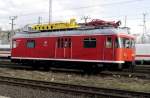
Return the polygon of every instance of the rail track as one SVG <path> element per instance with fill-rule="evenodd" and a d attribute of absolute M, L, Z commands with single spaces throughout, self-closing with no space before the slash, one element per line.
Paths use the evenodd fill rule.
<path fill-rule="evenodd" d="M 136 65 L 135 71 L 133 73 L 127 70 L 119 71 L 103 71 L 97 74 L 101 76 L 103 75 L 106 76 L 111 76 L 122 77 L 120 76 L 127 77 L 136 77 L 144 79 L 150 79 L 150 65 L 138 65 L 137 67 Z M 11 63 L 10 61 L 6 59 L 5 61 L 0 62 L 0 67 L 9 68 L 17 69 L 21 69 L 32 70 L 32 67 L 30 66 L 21 66 L 18 64 Z M 81 70 L 68 69 L 58 68 L 60 69 L 56 68 L 51 68 L 52 71 L 56 71 L 60 72 L 61 71 L 66 72 L 81 73 Z"/>
<path fill-rule="evenodd" d="M 62 92 L 66 94 L 75 94 L 91 98 L 150 98 L 150 93 L 138 92 L 128 91 L 124 90 L 110 89 L 95 87 L 91 87 L 78 85 L 64 84 L 60 83 L 48 82 L 33 80 L 24 79 L 8 77 L 0 76 L 0 83 L 3 83 L 9 85 L 25 87 L 29 88 L 46 90 L 59 92 L 63 93 Z"/>
<path fill-rule="evenodd" d="M 137 65 L 137 67 L 135 69 L 136 72 L 143 73 L 149 73 L 150 75 L 150 65 Z"/>
<path fill-rule="evenodd" d="M 52 91 L 52 89 L 55 93 L 55 91 L 60 92 L 66 93 L 72 95 L 70 94 L 75 94 L 87 96 L 91 98 L 91 96 L 95 98 L 99 98 L 99 96 L 101 96 L 100 98 L 135 98 L 150 98 L 150 93 L 136 92 L 120 90 L 112 89 L 99 88 L 93 87 L 89 87 L 76 85 L 62 84 L 62 85 L 58 83 L 49 82 L 37 81 L 22 79 L 12 78 L 8 77 L 0 76 L 0 83 L 3 83 L 12 84 L 16 86 L 20 86 L 32 88 L 45 89 Z M 149 71 L 148 74 L 146 71 L 149 70 L 150 66 L 146 65 L 148 66 L 137 66 L 136 68 L 136 72 L 133 73 L 129 72 L 126 70 L 122 72 L 110 71 L 104 71 L 98 74 L 98 75 L 102 76 L 101 75 L 107 76 L 105 75 L 111 76 L 122 77 L 120 76 L 129 77 L 137 77 L 146 79 L 150 79 L 150 75 Z M 10 63 L 11 62 L 6 61 L 4 62 L 0 62 L 0 67 L 9 68 L 17 69 L 21 69 L 32 70 L 31 67 L 27 66 L 22 66 Z M 61 71 L 68 72 L 68 70 L 66 69 L 62 70 L 60 69 L 54 68 L 54 71 L 58 72 Z M 140 71 L 138 74 L 137 71 L 138 70 Z M 72 69 L 71 72 L 73 72 L 74 73 Z M 141 72 L 143 71 L 145 71 L 145 72 Z M 60 87 L 58 86 L 59 84 L 60 86 Z M 79 73 L 81 72 L 76 72 Z"/>

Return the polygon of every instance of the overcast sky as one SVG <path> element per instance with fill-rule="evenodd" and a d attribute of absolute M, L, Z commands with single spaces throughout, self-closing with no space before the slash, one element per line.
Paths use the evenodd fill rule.
<path fill-rule="evenodd" d="M 150 8 L 149 3 L 150 5 L 150 0 L 53 0 L 52 3 L 52 17 L 53 21 L 66 21 L 70 19 L 71 18 L 75 18 L 79 21 L 83 21 L 79 19 L 83 16 L 88 16 L 92 19 L 96 18 L 100 19 L 109 20 L 116 20 L 114 21 L 121 20 L 122 22 L 122 26 L 124 26 L 125 15 L 126 17 L 127 15 L 127 26 L 131 27 L 130 28 L 133 33 L 139 33 L 144 31 L 142 31 L 143 17 L 142 13 L 146 13 L 146 20 L 147 30 L 149 30 L 150 26 L 150 21 L 149 23 L 150 17 Z M 15 28 L 19 28 L 25 26 L 23 25 L 37 23 L 38 21 L 38 17 L 41 16 L 42 18 L 42 22 L 48 22 L 49 0 L 0 0 L 0 28 L 1 26 L 3 30 L 9 30 L 10 28 L 10 24 L 9 16 L 18 16 L 18 17 L 15 21 Z"/>

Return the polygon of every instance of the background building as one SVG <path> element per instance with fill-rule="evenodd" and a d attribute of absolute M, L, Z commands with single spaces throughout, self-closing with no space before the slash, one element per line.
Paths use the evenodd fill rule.
<path fill-rule="evenodd" d="M 9 44 L 10 42 L 10 31 L 3 31 L 1 28 L 0 31 L 0 44 Z"/>

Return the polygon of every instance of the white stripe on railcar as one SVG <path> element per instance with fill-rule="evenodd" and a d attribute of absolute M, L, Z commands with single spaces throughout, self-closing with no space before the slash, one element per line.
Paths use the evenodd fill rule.
<path fill-rule="evenodd" d="M 10 49 L 10 44 L 3 44 L 5 45 L 0 44 L 0 49 Z"/>
<path fill-rule="evenodd" d="M 86 62 L 90 62 L 103 63 L 126 63 L 123 61 L 118 61 L 104 60 L 90 60 L 76 59 L 62 59 L 48 58 L 40 58 L 26 57 L 11 57 L 11 59 L 22 59 L 35 60 L 48 60 L 61 61 L 73 61 Z"/>
<path fill-rule="evenodd" d="M 11 52 L 9 51 L 0 51 L 0 57 L 10 57 L 11 56 Z"/>
<path fill-rule="evenodd" d="M 135 57 L 135 60 L 146 60 L 146 61 L 150 60 L 150 57 L 148 56 L 143 56 L 139 57 Z"/>

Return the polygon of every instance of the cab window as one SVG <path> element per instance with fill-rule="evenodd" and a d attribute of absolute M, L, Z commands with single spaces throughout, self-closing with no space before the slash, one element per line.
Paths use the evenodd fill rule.
<path fill-rule="evenodd" d="M 126 38 L 120 38 L 121 49 L 122 48 L 130 48 L 134 47 L 134 40 L 133 40 Z"/>

